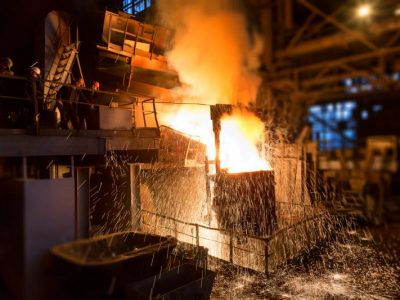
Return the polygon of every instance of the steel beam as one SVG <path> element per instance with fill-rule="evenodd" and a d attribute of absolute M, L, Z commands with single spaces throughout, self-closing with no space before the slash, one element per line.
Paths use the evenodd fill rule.
<path fill-rule="evenodd" d="M 364 60 L 386 55 L 395 54 L 400 52 L 400 47 L 393 47 L 391 48 L 383 48 L 363 53 L 362 54 L 352 55 L 337 59 L 324 61 L 319 63 L 306 65 L 295 68 L 288 69 L 271 73 L 271 78 L 277 78 L 290 75 L 296 72 L 304 72 L 308 71 L 317 70 L 321 68 L 332 67 L 336 66 L 340 64 L 345 64 Z"/>
<path fill-rule="evenodd" d="M 371 74 L 365 71 L 359 71 L 357 72 L 346 73 L 335 75 L 334 75 L 327 77 L 323 77 L 315 78 L 303 81 L 301 85 L 305 88 L 309 88 L 311 87 L 329 83 L 333 83 L 338 82 L 347 78 L 367 77 Z"/>
<path fill-rule="evenodd" d="M 141 226 L 141 210 L 142 208 L 140 192 L 141 176 L 141 164 L 130 164 L 130 173 L 131 195 L 131 206 L 132 226 L 132 230 L 139 230 Z"/>
<path fill-rule="evenodd" d="M 320 33 L 323 28 L 328 24 L 329 24 L 329 21 L 325 19 L 322 20 L 322 21 L 311 28 L 310 28 L 309 32 L 307 32 L 306 38 L 312 37 L 314 35 Z M 340 6 L 340 7 L 330 14 L 330 16 L 334 18 L 343 10 L 343 6 Z"/>
<path fill-rule="evenodd" d="M 103 155 L 106 151 L 106 146 L 105 139 L 69 136 L 66 137 L 62 136 L 41 136 L 19 135 L 0 135 L 0 157 L 4 157 L 45 156 L 59 156 L 80 155 L 84 154 L 91 155 Z"/>
<path fill-rule="evenodd" d="M 334 47 L 343 46 L 357 41 L 357 37 L 355 35 L 351 35 L 346 32 L 342 32 L 332 35 L 312 40 L 307 42 L 303 42 L 279 52 L 276 55 L 277 58 L 282 59 L 288 57 L 293 57 L 303 55 L 310 54 L 314 52 L 326 50 Z M 371 24 L 366 30 L 370 35 L 377 36 L 385 32 L 392 31 L 400 29 L 400 20 L 391 20 L 386 22 Z M 393 40 L 387 44 L 388 47 L 392 46 L 397 39 L 399 35 L 394 35 Z"/>
<path fill-rule="evenodd" d="M 331 23 L 344 32 L 350 35 L 354 36 L 354 38 L 358 40 L 371 49 L 377 49 L 377 46 L 370 42 L 365 36 L 365 35 L 360 32 L 357 32 L 344 25 L 332 16 L 328 15 L 315 6 L 310 3 L 309 1 L 305 0 L 297 0 L 298 2 L 311 11 L 319 15 L 324 18 L 329 22 Z"/>
<path fill-rule="evenodd" d="M 297 31 L 295 35 L 291 40 L 285 51 L 288 51 L 300 40 L 304 33 L 309 27 L 311 23 L 314 19 L 316 16 L 315 12 L 314 14 L 313 12 L 312 15 L 311 13 L 303 24 L 301 28 Z"/>
<path fill-rule="evenodd" d="M 180 97 L 173 91 L 172 90 L 153 85 L 136 81 L 132 81 L 130 87 L 130 91 L 134 93 L 138 93 L 142 95 L 145 95 L 150 98 L 155 98 L 164 101 L 169 101 L 173 102 Z"/>
<path fill-rule="evenodd" d="M 90 179 L 91 167 L 77 167 L 76 170 L 76 239 L 88 238 L 90 234 L 90 211 L 89 213 L 90 203 L 89 197 L 90 193 Z"/>

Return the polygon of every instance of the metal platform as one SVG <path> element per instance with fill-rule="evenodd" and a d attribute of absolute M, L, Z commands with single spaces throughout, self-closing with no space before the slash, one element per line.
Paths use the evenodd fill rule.
<path fill-rule="evenodd" d="M 159 146 L 159 130 L 156 128 L 138 128 L 128 131 L 106 130 L 72 130 L 50 129 L 41 129 L 39 135 L 31 135 L 27 130 L 5 129 L 0 129 L 0 157 L 46 156 L 87 155 L 103 155 L 108 151 L 125 151 L 148 150 L 157 150 Z"/>

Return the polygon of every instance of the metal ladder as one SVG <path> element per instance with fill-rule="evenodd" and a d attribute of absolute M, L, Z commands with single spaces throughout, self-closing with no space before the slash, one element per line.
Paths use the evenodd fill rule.
<path fill-rule="evenodd" d="M 61 45 L 58 50 L 57 54 L 54 59 L 53 63 L 47 76 L 44 86 L 44 99 L 46 106 L 47 110 L 52 110 L 56 102 L 57 93 L 63 84 L 65 84 L 71 71 L 74 62 L 78 53 L 77 44 L 73 43 L 69 45 Z"/>
<path fill-rule="evenodd" d="M 148 127 L 147 122 L 147 116 L 152 115 L 153 115 L 154 121 L 157 129 L 159 130 L 159 125 L 157 115 L 155 102 L 155 98 L 151 98 L 144 100 L 141 102 L 143 118 L 144 125 L 146 128 Z M 145 104 L 147 104 L 150 103 L 152 109 L 146 111 L 145 106 Z"/>

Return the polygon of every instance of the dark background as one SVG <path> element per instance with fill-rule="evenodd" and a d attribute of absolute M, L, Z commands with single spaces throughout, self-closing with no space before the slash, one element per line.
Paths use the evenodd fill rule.
<path fill-rule="evenodd" d="M 90 64 L 86 57 L 91 58 L 86 52 L 92 52 L 97 41 L 100 41 L 104 11 L 106 8 L 113 11 L 120 9 L 121 1 L 117 0 L 39 0 L 32 1 L 14 0 L 14 1 L 7 0 L 1 1 L 0 14 L 0 57 L 10 57 L 14 63 L 13 69 L 16 75 L 25 75 L 30 65 L 38 61 L 40 69 L 43 69 L 44 43 L 44 21 L 47 14 L 54 10 L 61 10 L 71 14 L 79 27 L 79 39 L 85 41 L 86 45 L 82 45 L 82 59 L 86 64 Z"/>

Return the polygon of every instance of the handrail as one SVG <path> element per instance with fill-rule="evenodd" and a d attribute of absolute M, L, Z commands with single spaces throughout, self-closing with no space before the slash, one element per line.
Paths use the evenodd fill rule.
<path fill-rule="evenodd" d="M 129 110 L 131 111 L 135 109 L 132 105 L 137 102 L 137 96 L 135 96 L 130 93 L 93 90 L 88 88 L 77 88 L 76 86 L 69 84 L 63 84 L 49 80 L 32 78 L 20 76 L 0 74 L 1 85 L 0 96 L 0 102 L 11 101 L 18 101 L 30 103 L 29 105 L 33 105 L 34 113 L 33 117 L 25 120 L 24 123 L 28 122 L 33 124 L 38 132 L 39 126 L 36 117 L 38 113 L 37 105 L 43 105 L 43 111 L 54 111 L 47 106 L 48 103 L 53 103 L 57 101 L 64 103 L 73 103 L 74 105 L 100 107 L 107 107 L 111 109 L 115 108 L 110 105 L 114 102 L 121 104 L 117 109 Z M 53 97 L 50 102 L 46 101 L 43 92 L 44 85 L 50 83 L 65 88 L 69 91 L 75 90 L 82 94 L 83 99 L 75 101 L 64 97 Z M 37 82 L 36 93 L 35 93 L 31 84 Z"/>
<path fill-rule="evenodd" d="M 85 91 L 93 92 L 101 94 L 110 95 L 120 96 L 121 94 L 122 93 L 116 92 L 102 90 L 94 91 L 92 89 L 84 87 L 78 88 L 72 84 L 66 84 L 68 83 L 61 84 L 61 83 L 57 81 L 53 81 L 40 78 L 41 79 L 34 79 L 39 82 L 46 83 L 54 84 L 65 87 L 68 87 L 80 90 Z M 14 80 L 12 79 L 19 80 L 29 82 L 31 79 L 28 77 L 16 75 L 10 75 L 0 74 L 0 78 L 4 78 Z M 123 94 L 137 98 L 137 97 L 130 93 L 126 92 Z"/>
<path fill-rule="evenodd" d="M 252 235 L 240 234 L 236 234 L 236 236 L 243 237 L 248 237 L 261 240 L 269 240 L 283 231 L 290 229 L 294 227 L 299 226 L 304 223 L 330 215 L 330 211 L 324 211 L 318 214 L 314 215 L 313 215 L 301 221 L 282 228 L 275 232 L 271 235 L 263 237 Z M 201 228 L 218 231 L 229 234 L 231 231 L 226 229 L 213 227 L 208 226 L 196 223 L 188 222 L 171 217 L 160 214 L 146 210 L 142 209 L 141 211 L 159 217 L 186 225 L 193 226 L 198 226 Z"/>
<path fill-rule="evenodd" d="M 149 115 L 154 114 L 154 118 L 156 123 L 156 126 L 159 130 L 159 125 L 157 115 L 155 102 L 155 98 L 154 97 L 142 101 L 141 103 L 143 118 L 144 123 L 145 127 L 147 127 L 147 123 L 146 116 Z M 152 102 L 153 111 L 145 111 L 144 104 L 145 103 L 149 103 L 147 102 Z"/>
<path fill-rule="evenodd" d="M 323 216 L 328 216 L 331 214 L 327 211 L 321 213 L 320 214 L 314 215 L 294 224 L 292 224 L 283 228 L 280 229 L 272 234 L 269 239 L 273 239 L 272 238 L 281 234 L 285 231 L 298 227 L 310 221 L 319 219 L 325 217 Z"/>
<path fill-rule="evenodd" d="M 10 99 L 8 100 L 25 101 L 35 103 L 35 99 L 26 97 L 11 95 L 17 92 L 17 90 L 12 88 L 12 81 L 15 82 L 19 81 L 28 84 L 33 80 L 43 85 L 46 84 L 55 84 L 61 88 L 62 87 L 92 94 L 96 97 L 109 97 L 107 104 L 103 104 L 94 102 L 77 101 L 73 101 L 74 104 L 94 106 L 97 107 L 106 107 L 113 108 L 111 103 L 116 103 L 120 104 L 119 109 L 132 110 L 132 108 L 122 106 L 133 105 L 139 105 L 140 99 L 146 99 L 142 101 L 142 105 L 145 127 L 147 127 L 147 115 L 152 114 L 154 115 L 156 128 L 159 130 L 160 126 L 157 115 L 156 107 L 156 103 L 161 103 L 153 97 L 149 98 L 139 93 L 135 93 L 124 91 L 116 91 L 94 90 L 84 87 L 77 88 L 75 85 L 66 83 L 62 84 L 57 81 L 46 80 L 41 78 L 37 79 L 16 75 L 10 75 L 0 74 L 0 79 L 5 79 L 4 85 L 10 93 L 3 93 L 0 89 L 0 101 Z M 36 99 L 43 102 L 43 104 L 50 103 L 43 100 L 45 99 L 40 86 L 36 95 Z M 144 104 L 148 103 L 152 101 L 152 111 L 146 112 L 144 110 Z M 55 96 L 51 101 L 58 101 L 67 102 L 72 100 Z M 21 89 L 23 94 L 25 90 L 29 92 L 29 86 L 27 85 L 23 88 L 18 90 L 21 95 Z M 8 84 L 7 80 L 10 80 L 10 85 Z M 123 99 L 127 99 L 130 101 L 123 101 Z"/>
<path fill-rule="evenodd" d="M 141 209 L 142 212 L 162 218 L 182 224 L 202 228 L 210 230 L 218 231 L 228 235 L 232 233 L 232 231 L 226 229 L 207 226 L 202 224 L 196 223 L 188 222 L 171 217 L 160 214 L 153 212 L 147 210 Z M 265 241 L 265 240 L 269 240 L 271 236 L 262 237 L 253 235 L 239 234 L 240 233 L 236 234 L 235 235 L 235 236 L 240 237 L 246 237 L 260 240 Z"/>
<path fill-rule="evenodd" d="M 278 249 L 274 248 L 274 243 L 270 244 L 272 240 L 279 237 L 283 234 L 291 232 L 292 230 L 305 224 L 323 219 L 325 217 L 329 217 L 330 213 L 329 211 L 324 211 L 291 225 L 285 227 L 273 233 L 272 235 L 263 237 L 236 233 L 230 230 L 212 227 L 196 223 L 188 222 L 142 209 L 141 212 L 142 225 L 151 226 L 156 229 L 161 226 L 161 228 L 173 231 L 177 238 L 177 234 L 185 235 L 195 240 L 195 245 L 200 246 L 200 239 L 227 246 L 229 247 L 229 254 L 222 257 L 217 256 L 219 259 L 228 260 L 232 263 L 235 263 L 235 250 L 252 254 L 265 259 L 263 265 L 249 265 L 249 263 L 238 261 L 239 265 L 246 268 L 251 268 L 259 270 L 262 268 L 267 275 L 271 270 L 270 261 L 272 258 L 272 267 L 275 268 L 281 263 L 292 258 L 293 253 L 285 253 L 277 262 L 276 252 Z M 263 254 L 250 248 L 241 247 L 233 242 L 235 237 L 239 239 L 243 238 L 248 239 L 252 239 L 261 243 L 259 246 L 263 248 Z M 223 234 L 229 238 L 229 242 L 225 242 L 200 236 L 200 228 L 217 231 L 221 234 Z M 145 223 L 145 214 L 174 222 L 174 228 L 161 225 L 156 221 L 157 224 Z M 191 229 L 191 234 L 186 232 L 178 231 L 176 224 L 180 224 L 190 226 L 196 228 L 195 233 Z M 307 243 L 303 245 L 309 249 L 314 243 L 310 237 L 309 233 L 305 231 L 307 238 Z M 294 251 L 297 253 L 301 253 L 298 251 L 304 251 L 304 246 Z M 317 239 L 324 238 L 321 233 Z"/>
<path fill-rule="evenodd" d="M 146 95 L 138 93 L 134 93 L 125 91 L 121 92 L 121 91 L 118 92 L 102 90 L 93 91 L 92 89 L 86 87 L 76 88 L 76 86 L 75 85 L 66 83 L 62 84 L 61 83 L 57 81 L 53 81 L 40 78 L 35 80 L 43 83 L 47 83 L 61 85 L 65 87 L 75 88 L 79 90 L 93 92 L 106 95 L 114 96 L 118 96 L 125 95 L 125 96 L 137 99 L 138 98 L 148 98 Z M 29 82 L 30 78 L 28 77 L 17 75 L 10 75 L 0 74 L 0 78 L 11 79 L 19 80 Z M 157 101 L 157 103 L 162 103 L 158 101 Z"/>

